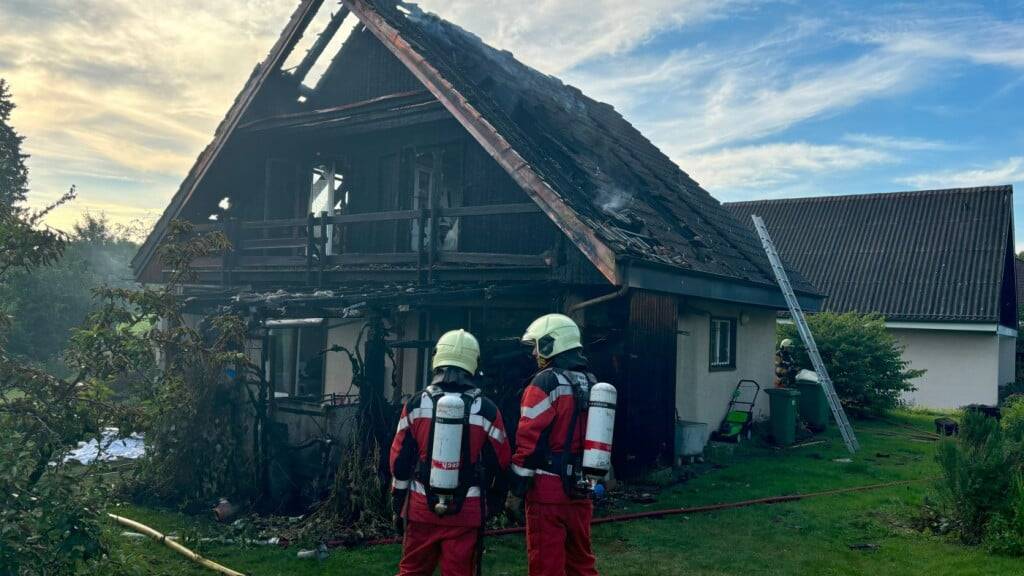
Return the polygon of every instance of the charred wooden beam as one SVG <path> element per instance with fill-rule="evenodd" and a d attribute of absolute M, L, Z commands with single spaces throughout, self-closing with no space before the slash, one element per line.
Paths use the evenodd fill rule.
<path fill-rule="evenodd" d="M 411 220 L 419 217 L 420 212 L 417 210 L 398 210 L 396 211 L 372 212 L 339 215 L 326 217 L 326 222 L 330 224 L 342 224 L 363 223 L 393 221 Z"/>
<path fill-rule="evenodd" d="M 292 73 L 296 80 L 300 85 L 303 81 L 329 44 L 349 13 L 349 9 L 343 5 L 338 12 L 332 15 L 330 22 L 320 34 L 303 59 Z"/>
<path fill-rule="evenodd" d="M 533 213 L 540 213 L 543 211 L 535 203 L 529 202 L 524 203 L 502 204 L 478 206 L 467 206 L 444 208 L 439 208 L 439 215 L 443 217 L 448 217 L 506 215 Z"/>
<path fill-rule="evenodd" d="M 417 90 L 385 95 L 343 105 L 296 113 L 281 114 L 255 119 L 239 126 L 239 130 L 263 130 L 294 126 L 299 127 L 313 126 L 333 120 L 344 120 L 371 112 L 382 112 L 408 109 L 417 105 L 437 102 L 430 93 L 424 90 Z"/>
<path fill-rule="evenodd" d="M 485 253 L 451 252 L 438 252 L 437 263 L 482 265 L 495 266 L 528 267 L 550 267 L 552 258 L 544 255 L 529 255 Z"/>
<path fill-rule="evenodd" d="M 329 266 L 360 265 L 381 264 L 416 264 L 418 257 L 417 253 L 407 252 L 405 253 L 355 253 L 336 255 L 327 257 L 326 262 Z"/>

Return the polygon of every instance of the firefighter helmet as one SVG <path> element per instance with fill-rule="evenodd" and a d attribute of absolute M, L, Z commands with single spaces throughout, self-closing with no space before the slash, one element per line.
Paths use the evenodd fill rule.
<path fill-rule="evenodd" d="M 566 351 L 582 347 L 580 329 L 572 319 L 562 314 L 548 314 L 537 319 L 528 327 L 522 338 L 523 343 L 532 347 L 539 358 L 549 359 Z"/>
<path fill-rule="evenodd" d="M 783 339 L 780 344 L 780 348 L 783 349 L 789 349 L 792 345 L 792 340 L 787 338 L 788 339 Z"/>
<path fill-rule="evenodd" d="M 432 370 L 448 366 L 461 368 L 473 375 L 477 372 L 480 353 L 480 347 L 475 337 L 467 331 L 461 329 L 447 332 L 439 338 L 436 346 L 432 364 Z"/>

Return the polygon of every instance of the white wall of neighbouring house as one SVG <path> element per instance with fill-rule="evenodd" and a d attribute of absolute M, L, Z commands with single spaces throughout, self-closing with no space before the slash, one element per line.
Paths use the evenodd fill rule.
<path fill-rule="evenodd" d="M 912 381 L 918 390 L 905 395 L 905 399 L 912 405 L 917 407 L 938 409 L 954 409 L 970 404 L 981 404 L 994 405 L 998 402 L 998 386 L 1002 383 L 1001 378 L 1011 370 L 1013 359 L 1004 360 L 1001 350 L 1012 349 L 1012 345 L 1004 345 L 1000 339 L 1005 338 L 1012 342 L 1013 338 L 998 336 L 994 333 L 944 330 L 889 328 L 890 332 L 905 346 L 903 357 L 910 362 L 910 368 L 927 370 L 926 374 Z"/>
<path fill-rule="evenodd" d="M 768 309 L 693 298 L 680 301 L 677 344 L 676 410 L 679 418 L 686 421 L 707 423 L 709 434 L 719 426 L 727 411 L 728 405 L 738 381 L 742 379 L 755 380 L 761 387 L 755 410 L 755 418 L 764 418 L 768 411 L 768 397 L 763 391 L 772 384 L 776 333 L 776 311 Z M 736 369 L 710 370 L 710 323 L 712 317 L 736 318 Z"/>

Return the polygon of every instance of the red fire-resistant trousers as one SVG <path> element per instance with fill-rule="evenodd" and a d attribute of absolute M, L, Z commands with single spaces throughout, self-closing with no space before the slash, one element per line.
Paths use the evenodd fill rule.
<path fill-rule="evenodd" d="M 528 500 L 526 507 L 527 533 L 527 548 L 530 576 L 598 576 L 595 566 L 595 557 L 592 552 L 590 525 L 593 511 L 592 502 L 585 500 L 561 504 L 555 504 L 532 502 Z"/>
<path fill-rule="evenodd" d="M 431 576 L 440 561 L 441 576 L 472 576 L 475 572 L 475 563 L 476 547 L 479 527 L 443 526 L 419 522 L 407 521 L 403 543 L 403 555 L 399 565 L 399 576 Z"/>

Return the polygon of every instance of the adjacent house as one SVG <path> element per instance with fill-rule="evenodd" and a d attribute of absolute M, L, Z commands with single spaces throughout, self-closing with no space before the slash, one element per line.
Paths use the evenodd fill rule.
<path fill-rule="evenodd" d="M 725 206 L 744 222 L 755 214 L 763 217 L 781 255 L 827 296 L 823 311 L 884 314 L 889 328 L 905 346 L 904 357 L 913 368 L 928 370 L 915 384 L 918 389 L 906 398 L 913 405 L 931 408 L 954 408 L 974 403 L 996 405 L 999 387 L 1015 380 L 1015 348 L 1018 326 L 1011 185 L 972 188 L 731 203 Z"/>
<path fill-rule="evenodd" d="M 175 219 L 196 222 L 201 230 L 223 229 L 233 244 L 229 252 L 197 261 L 198 283 L 188 288 L 196 318 L 220 306 L 233 306 L 252 320 L 250 354 L 273 388 L 272 409 L 288 445 L 301 445 L 310 434 L 331 434 L 339 412 L 358 400 L 360 387 L 379 386 L 395 404 L 426 384 L 433 341 L 446 330 L 464 326 L 482 339 L 484 385 L 502 400 L 507 419 L 516 418 L 516 394 L 532 371 L 530 359 L 516 340 L 533 317 L 555 311 L 571 314 L 582 324 L 593 371 L 620 390 L 615 460 L 621 472 L 641 468 L 671 454 L 676 417 L 718 425 L 737 380 L 772 381 L 775 317 L 785 304 L 757 238 L 615 110 L 483 43 L 478 37 L 438 17 L 390 0 L 345 0 L 321 31 L 308 29 L 324 6 L 321 0 L 303 0 L 267 58 L 256 69 L 132 263 L 141 282 L 160 282 L 166 273 L 155 251 Z M 817 310 L 822 297 L 794 273 L 796 290 L 807 309 Z M 335 54 L 323 55 L 339 30 L 351 30 Z M 306 76 L 323 56 L 329 62 L 318 81 Z M 343 349 L 360 353 L 363 360 L 356 375 Z M 298 64 L 285 66 L 294 51 Z"/>

